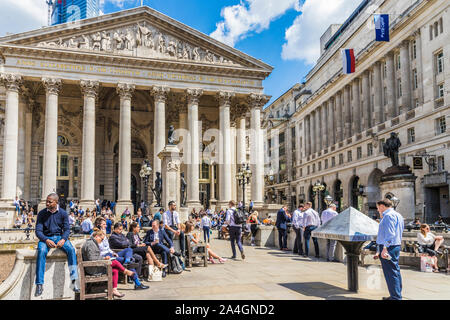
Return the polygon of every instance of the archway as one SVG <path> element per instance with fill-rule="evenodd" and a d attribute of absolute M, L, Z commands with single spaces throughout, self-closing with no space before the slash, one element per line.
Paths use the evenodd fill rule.
<path fill-rule="evenodd" d="M 361 194 L 360 186 L 359 181 L 360 180 L 358 176 L 354 176 L 356 177 L 353 177 L 350 183 L 350 191 L 351 189 L 350 198 L 350 205 L 356 209 L 360 211 L 362 211 L 363 205 L 363 198 Z"/>
<path fill-rule="evenodd" d="M 337 210 L 338 212 L 342 211 L 343 197 L 343 192 L 342 183 L 340 180 L 336 180 L 334 184 L 333 191 L 333 198 L 337 206 Z"/>
<path fill-rule="evenodd" d="M 380 186 L 381 177 L 383 173 L 380 169 L 374 169 L 369 176 L 368 180 L 367 193 L 368 209 L 368 213 L 371 218 L 378 219 L 379 215 L 377 211 L 376 202 L 382 198 Z"/>

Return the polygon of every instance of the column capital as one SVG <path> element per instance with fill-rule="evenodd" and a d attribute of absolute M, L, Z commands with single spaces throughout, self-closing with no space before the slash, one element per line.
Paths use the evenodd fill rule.
<path fill-rule="evenodd" d="M 42 78 L 42 81 L 46 90 L 46 93 L 58 95 L 62 87 L 62 80 L 58 78 L 49 77 L 46 77 Z"/>
<path fill-rule="evenodd" d="M 132 96 L 135 90 L 135 86 L 134 84 L 124 83 L 118 83 L 117 88 L 116 86 L 116 91 L 120 98 L 127 99 L 131 99 Z"/>
<path fill-rule="evenodd" d="M 266 95 L 262 94 L 252 93 L 248 96 L 247 100 L 251 108 L 257 108 L 262 109 L 263 106 L 270 100 L 271 96 Z"/>
<path fill-rule="evenodd" d="M 231 101 L 235 94 L 234 92 L 222 91 L 221 91 L 216 94 L 216 99 L 219 103 L 219 106 L 226 106 L 230 107 L 231 105 Z"/>
<path fill-rule="evenodd" d="M 96 98 L 98 94 L 100 85 L 99 81 L 87 80 L 81 80 L 80 83 L 81 91 L 84 96 Z"/>
<path fill-rule="evenodd" d="M 381 66 L 382 63 L 383 62 L 379 60 L 373 63 L 373 67 L 378 68 Z"/>
<path fill-rule="evenodd" d="M 151 95 L 153 95 L 155 99 L 155 102 L 166 102 L 168 95 L 169 91 L 170 93 L 170 88 L 166 86 L 153 86 L 151 90 Z"/>
<path fill-rule="evenodd" d="M 19 90 L 23 82 L 22 76 L 17 74 L 4 73 L 0 73 L 0 82 L 8 91 L 12 91 L 19 92 Z"/>
<path fill-rule="evenodd" d="M 400 48 L 409 48 L 410 43 L 410 39 L 409 38 L 404 40 L 403 40 L 400 45 Z"/>
<path fill-rule="evenodd" d="M 198 105 L 200 97 L 203 95 L 203 89 L 195 88 L 188 88 L 190 89 L 186 89 L 186 95 L 187 101 L 189 105 L 193 104 L 197 104 Z"/>
<path fill-rule="evenodd" d="M 395 51 L 393 50 L 390 51 L 385 54 L 386 59 L 393 59 L 395 54 Z"/>

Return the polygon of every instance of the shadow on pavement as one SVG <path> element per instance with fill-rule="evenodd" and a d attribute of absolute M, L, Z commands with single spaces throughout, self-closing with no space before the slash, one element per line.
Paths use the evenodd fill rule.
<path fill-rule="evenodd" d="M 318 297 L 328 300 L 368 300 L 363 298 L 349 297 L 343 295 L 353 294 L 345 289 L 321 282 L 306 282 L 302 283 L 298 282 L 299 283 L 280 283 L 279 285 L 303 295 L 307 296 Z"/>

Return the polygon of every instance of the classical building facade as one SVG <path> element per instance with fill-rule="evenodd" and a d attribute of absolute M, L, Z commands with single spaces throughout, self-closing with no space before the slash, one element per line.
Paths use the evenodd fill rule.
<path fill-rule="evenodd" d="M 1 74 L 0 107 L 4 110 L 2 131 L 1 218 L 5 221 L 15 196 L 41 203 L 49 192 L 57 191 L 69 199 L 78 199 L 83 207 L 91 207 L 97 198 L 117 201 L 118 211 L 137 203 L 143 198 L 144 188 L 139 173 L 144 158 L 150 160 L 153 169 L 152 186 L 156 172 L 161 172 L 161 160 L 158 155 L 166 145 L 169 126 L 173 124 L 178 147 L 183 153 L 181 171 L 185 173 L 187 184 L 187 203 L 190 208 L 217 204 L 222 206 L 232 199 L 238 199 L 240 189 L 233 175 L 238 164 L 250 161 L 252 169 L 251 198 L 258 204 L 263 204 L 263 141 L 260 121 L 262 108 L 269 98 L 263 94 L 262 81 L 273 71 L 271 66 L 221 43 L 148 7 L 133 9 L 80 21 L 75 24 L 68 23 L 0 38 L 0 70 Z M 152 200 L 153 195 L 150 189 L 147 196 Z"/>
<path fill-rule="evenodd" d="M 392 132 L 397 132 L 402 144 L 400 151 L 400 163 L 413 167 L 413 156 L 422 156 L 423 169 L 415 168 L 415 215 L 429 222 L 434 222 L 438 215 L 450 219 L 449 191 L 450 177 L 448 171 L 450 155 L 450 132 L 448 125 L 450 118 L 450 60 L 450 3 L 445 1 L 420 1 L 368 0 L 362 2 L 358 9 L 338 30 L 334 24 L 322 39 L 322 53 L 317 63 L 309 73 L 296 99 L 296 113 L 279 123 L 266 126 L 265 139 L 266 155 L 272 147 L 272 155 L 276 155 L 275 149 L 287 148 L 285 153 L 295 155 L 292 165 L 292 174 L 280 180 L 272 179 L 272 183 L 266 186 L 266 194 L 272 191 L 285 194 L 291 205 L 310 200 L 325 206 L 324 201 L 318 201 L 312 186 L 318 181 L 326 188 L 320 195 L 321 200 L 328 193 L 338 202 L 340 209 L 350 206 L 357 208 L 372 216 L 376 215 L 376 201 L 385 195 L 380 192 L 380 177 L 392 163 L 383 154 L 382 145 Z M 390 42 L 374 42 L 373 12 L 390 13 Z M 356 73 L 349 75 L 342 74 L 341 48 L 354 48 L 356 57 Z M 286 140 L 285 145 L 274 145 L 269 139 L 284 134 Z M 283 201 L 278 197 L 268 197 L 267 201 Z M 270 166 L 266 166 L 266 179 L 270 176 Z M 265 123 L 270 115 L 265 112 Z M 288 146 L 294 151 L 287 151 Z"/>

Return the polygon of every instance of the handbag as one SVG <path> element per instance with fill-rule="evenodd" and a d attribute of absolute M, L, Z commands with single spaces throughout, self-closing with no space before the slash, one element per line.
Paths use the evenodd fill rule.
<path fill-rule="evenodd" d="M 157 267 L 153 265 L 149 266 L 148 265 L 149 271 L 149 281 L 162 281 L 162 271 Z"/>
<path fill-rule="evenodd" d="M 420 266 L 421 273 L 422 272 L 432 272 L 433 270 L 433 264 L 432 259 L 430 256 L 426 255 L 421 255 Z"/>

